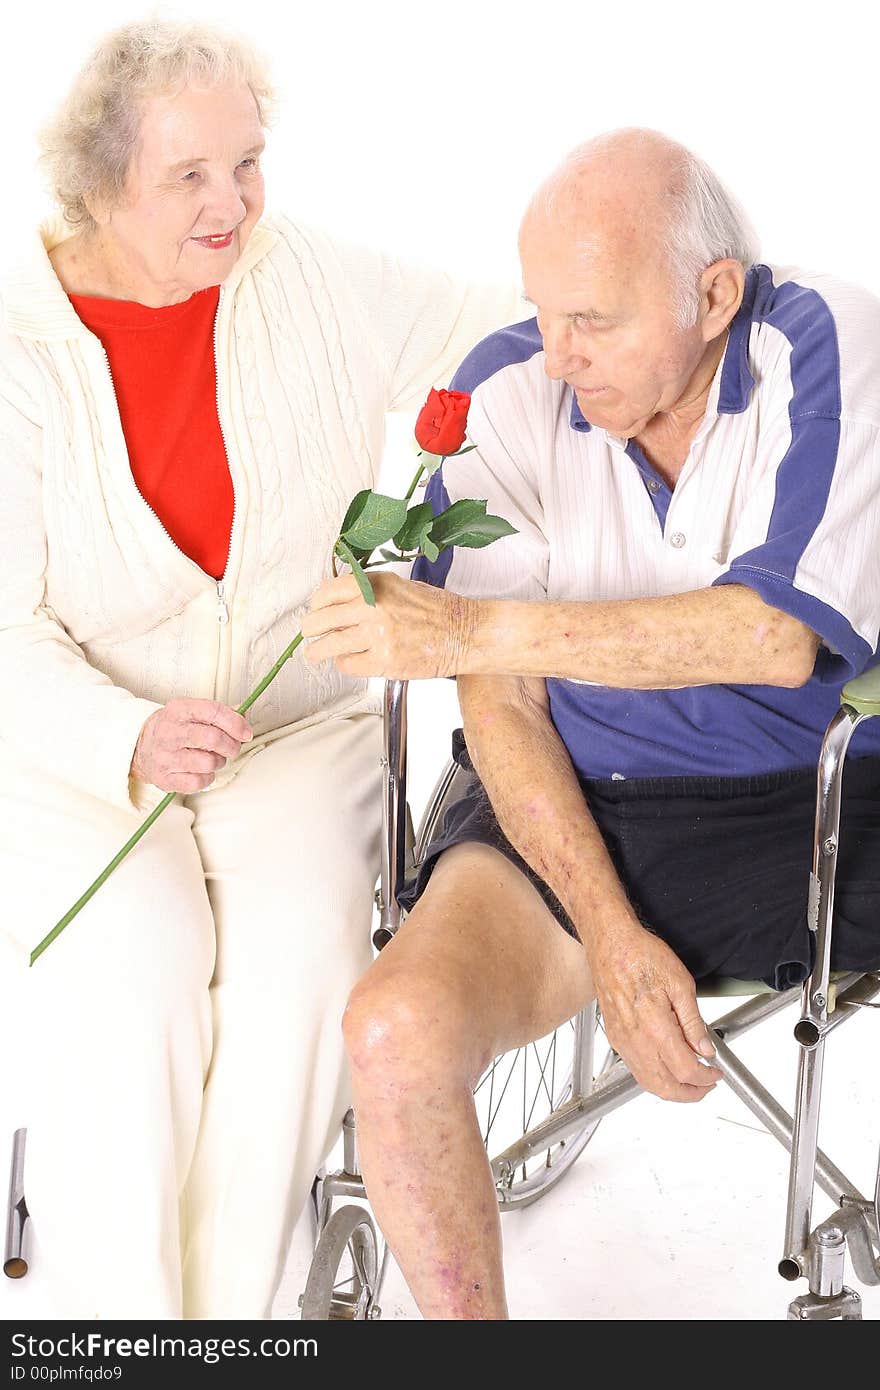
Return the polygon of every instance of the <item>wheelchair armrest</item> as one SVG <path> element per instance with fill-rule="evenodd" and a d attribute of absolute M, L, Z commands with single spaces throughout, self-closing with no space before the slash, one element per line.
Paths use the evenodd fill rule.
<path fill-rule="evenodd" d="M 847 705 L 863 716 L 870 716 L 880 714 L 880 666 L 876 666 L 845 684 L 841 692 L 841 703 Z"/>

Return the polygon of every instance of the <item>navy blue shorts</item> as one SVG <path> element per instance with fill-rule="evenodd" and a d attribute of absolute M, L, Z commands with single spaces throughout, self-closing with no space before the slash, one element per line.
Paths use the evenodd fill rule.
<path fill-rule="evenodd" d="M 696 980 L 711 974 L 762 980 L 780 990 L 802 981 L 812 970 L 814 938 L 807 925 L 808 882 L 812 863 L 816 786 L 816 768 L 742 777 L 685 777 L 582 781 L 581 786 L 619 876 L 641 921 L 669 944 Z M 832 968 L 840 970 L 880 969 L 880 757 L 850 758 L 845 765 L 832 942 Z M 503 834 L 458 730 L 453 737 L 453 758 L 470 773 L 464 795 L 447 810 L 439 833 L 429 846 L 415 879 L 399 897 L 408 912 L 424 891 L 440 854 L 457 843 L 485 842 L 505 854 L 535 885 L 557 922 L 573 936 L 577 934 L 567 914 L 548 886 L 520 857 Z"/>

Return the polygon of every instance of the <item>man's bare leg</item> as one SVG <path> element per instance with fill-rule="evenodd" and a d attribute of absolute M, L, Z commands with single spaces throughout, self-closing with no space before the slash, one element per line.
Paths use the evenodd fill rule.
<path fill-rule="evenodd" d="M 344 1025 L 352 1069 L 361 1166 L 372 1207 L 425 1318 L 490 1319 L 507 1317 L 497 1199 L 476 1116 L 472 1092 L 476 1079 L 494 1056 L 549 1033 L 587 1004 L 594 994 L 583 947 L 559 928 L 531 882 L 501 853 L 482 844 L 462 844 L 443 854 L 418 905 L 350 997 Z"/>

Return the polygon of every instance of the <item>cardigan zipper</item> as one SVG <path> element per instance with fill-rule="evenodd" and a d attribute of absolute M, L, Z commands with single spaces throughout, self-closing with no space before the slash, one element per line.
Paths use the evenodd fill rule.
<path fill-rule="evenodd" d="M 225 584 L 222 579 L 217 582 L 218 604 L 218 622 L 222 625 L 228 624 L 229 620 L 229 613 L 227 605 L 225 601 Z"/>
<path fill-rule="evenodd" d="M 213 338 L 215 365 L 215 383 L 217 418 L 226 457 L 228 462 L 228 448 L 220 414 L 219 375 L 217 353 L 218 330 L 217 323 L 223 292 L 222 285 L 219 292 L 213 330 Z M 226 600 L 225 575 L 228 567 L 229 550 L 223 576 L 218 580 L 214 580 L 217 590 L 217 621 L 222 626 L 227 625 L 231 618 Z M 195 565 L 195 561 L 177 544 L 152 506 L 138 489 L 139 495 L 178 552 Z M 101 343 L 117 411 L 122 418 L 108 353 Z M 236 496 L 233 484 L 233 512 L 230 530 L 230 551 L 236 511 Z"/>
<path fill-rule="evenodd" d="M 220 286 L 218 294 L 218 300 L 213 329 L 213 341 L 215 368 L 215 386 L 217 419 L 228 465 L 229 453 L 221 416 L 218 347 L 218 324 L 224 289 Z M 235 521 L 237 501 L 233 482 L 233 511 L 230 529 L 230 540 L 223 575 L 217 583 L 218 601 L 218 620 L 221 625 L 228 625 L 230 616 L 225 599 L 225 578 L 228 567 Z"/>

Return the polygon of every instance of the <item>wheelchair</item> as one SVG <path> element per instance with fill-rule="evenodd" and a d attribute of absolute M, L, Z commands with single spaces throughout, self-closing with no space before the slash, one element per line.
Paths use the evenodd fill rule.
<path fill-rule="evenodd" d="M 828 1035 L 863 1008 L 879 1008 L 880 972 L 831 973 L 830 960 L 842 779 L 849 742 L 859 722 L 880 713 L 880 666 L 847 684 L 824 738 L 818 768 L 814 848 L 808 908 L 816 949 L 813 973 L 803 984 L 777 994 L 767 984 L 716 977 L 699 983 L 699 997 L 749 996 L 709 1026 L 724 1081 L 760 1122 L 791 1154 L 780 1276 L 789 1281 L 807 1279 L 808 1290 L 789 1302 L 789 1320 L 861 1320 L 861 1295 L 844 1283 L 847 1250 L 856 1279 L 867 1286 L 880 1284 L 880 1156 L 871 1197 L 866 1197 L 817 1145 L 825 1043 Z M 602 1119 L 641 1091 L 624 1062 L 608 1047 L 600 1058 L 601 1019 L 595 1002 L 547 1037 L 495 1059 L 476 1084 L 474 1098 L 502 1214 L 534 1203 L 558 1184 L 582 1154 Z M 343 1169 L 317 1177 L 313 1193 L 315 1249 L 301 1301 L 302 1319 L 378 1319 L 387 1258 L 367 1208 L 351 1201 L 333 1210 L 334 1200 L 367 1197 L 359 1171 L 355 1117 L 350 1110 L 343 1121 Z M 445 813 L 472 774 L 450 760 L 439 779 L 416 834 L 407 802 L 407 682 L 386 682 L 384 704 L 382 871 L 375 901 L 381 918 L 373 939 L 379 951 L 390 941 L 402 921 L 397 897 L 418 866 Z M 799 1052 L 794 1116 L 788 1114 L 738 1058 L 730 1045 L 762 1021 L 800 1002 L 794 1036 Z M 813 1195 L 816 1185 L 836 1204 L 832 1216 L 812 1226 Z"/>
<path fill-rule="evenodd" d="M 861 720 L 880 714 L 880 666 L 844 686 L 840 707 L 827 729 L 819 760 L 814 848 L 808 912 L 816 940 L 815 966 L 805 984 L 778 994 L 760 983 L 719 979 L 701 982 L 700 996 L 752 996 L 711 1024 L 717 1064 L 730 1088 L 791 1155 L 783 1248 L 778 1270 L 785 1280 L 807 1279 L 808 1289 L 788 1305 L 791 1320 L 858 1320 L 862 1317 L 860 1294 L 844 1284 L 847 1251 L 857 1280 L 867 1286 L 880 1284 L 880 1160 L 871 1197 L 866 1197 L 817 1146 L 825 1042 L 829 1034 L 865 1007 L 879 1008 L 880 972 L 830 974 L 830 955 L 842 777 L 850 739 Z M 532 1204 L 558 1184 L 589 1144 L 602 1119 L 641 1091 L 624 1062 L 609 1048 L 599 1060 L 600 1021 L 595 1002 L 546 1038 L 495 1059 L 475 1086 L 475 1100 L 502 1214 Z M 301 1302 L 303 1320 L 371 1320 L 381 1316 L 380 1299 L 388 1252 L 382 1254 L 359 1170 L 355 1118 L 350 1110 L 343 1124 L 343 1169 L 318 1176 L 313 1191 L 315 1250 Z M 397 897 L 420 861 L 448 805 L 458 797 L 468 773 L 451 761 L 443 771 L 416 836 L 406 798 L 406 682 L 388 682 L 384 690 L 383 829 L 381 876 L 375 899 L 381 917 L 373 941 L 379 950 L 388 943 L 402 920 Z M 756 1025 L 800 1000 L 794 1035 L 799 1051 L 794 1116 L 789 1115 L 739 1060 L 729 1045 Z M 13 1139 L 3 1267 L 6 1277 L 17 1279 L 28 1274 L 28 1217 L 24 1178 L 26 1129 L 17 1129 Z M 813 1227 L 812 1204 L 816 1185 L 836 1204 L 833 1214 Z"/>

